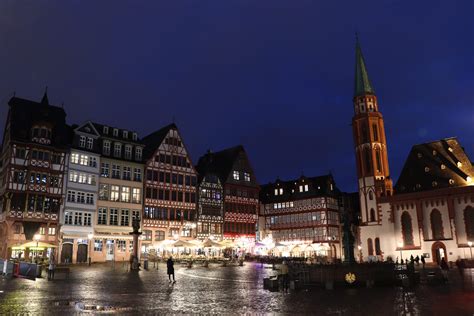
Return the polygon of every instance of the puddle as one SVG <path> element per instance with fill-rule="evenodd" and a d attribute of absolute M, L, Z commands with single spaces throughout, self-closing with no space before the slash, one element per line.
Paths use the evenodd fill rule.
<path fill-rule="evenodd" d="M 101 312 L 106 313 L 110 312 L 109 313 L 121 311 L 129 311 L 133 309 L 129 307 L 116 307 L 109 305 L 98 305 L 84 304 L 83 302 L 73 301 L 56 301 L 55 303 L 54 301 L 54 306 L 69 306 L 74 307 L 74 309 L 78 312 L 83 312 L 88 313 L 86 312 L 94 313 Z"/>

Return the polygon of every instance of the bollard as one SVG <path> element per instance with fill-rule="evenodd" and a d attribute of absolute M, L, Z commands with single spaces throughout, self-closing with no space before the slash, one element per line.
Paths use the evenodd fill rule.
<path fill-rule="evenodd" d="M 148 261 L 146 258 L 144 261 L 144 269 L 147 270 L 148 270 Z"/>

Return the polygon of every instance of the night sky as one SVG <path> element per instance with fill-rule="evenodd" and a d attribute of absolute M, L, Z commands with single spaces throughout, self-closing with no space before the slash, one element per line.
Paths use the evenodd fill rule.
<path fill-rule="evenodd" d="M 238 144 L 245 145 L 260 183 L 297 177 L 301 175 L 314 176 L 332 172 L 340 189 L 347 191 L 356 190 L 356 175 L 351 126 L 355 39 L 354 32 L 358 31 L 370 78 L 378 96 L 379 108 L 384 115 L 389 149 L 389 161 L 393 178 L 397 180 L 411 145 L 456 135 L 474 161 L 474 4 L 473 0 L 459 1 L 307 1 L 303 0 L 269 1 L 178 1 L 21 1 L 5 0 L 0 3 L 0 115 L 4 124 L 8 100 L 16 90 L 16 96 L 39 101 L 47 84 L 50 103 L 61 105 L 63 101 L 70 124 L 90 120 L 139 132 L 142 137 L 171 122 L 174 116 L 194 163 L 209 148 L 215 151 Z"/>

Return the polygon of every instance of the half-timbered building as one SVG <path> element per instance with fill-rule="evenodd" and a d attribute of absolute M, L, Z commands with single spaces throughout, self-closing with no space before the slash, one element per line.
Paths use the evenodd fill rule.
<path fill-rule="evenodd" d="M 223 238 L 231 240 L 238 240 L 243 245 L 255 243 L 256 235 L 256 226 L 258 218 L 258 195 L 260 189 L 246 152 L 242 145 L 234 147 L 217 152 L 209 152 L 200 158 L 198 162 L 198 170 L 205 170 L 217 175 L 224 189 L 224 215 Z"/>
<path fill-rule="evenodd" d="M 210 165 L 205 165 L 202 163 L 196 167 L 199 174 L 197 191 L 198 195 L 197 220 L 197 238 L 202 240 L 206 239 L 223 240 L 223 230 L 224 216 L 223 212 L 224 202 L 223 186 L 217 174 L 213 172 Z"/>
<path fill-rule="evenodd" d="M 28 258 L 31 254 L 31 248 L 24 249 L 21 245 L 37 236 L 36 241 L 58 246 L 58 228 L 60 211 L 63 195 L 65 168 L 68 154 L 68 145 L 71 135 L 70 127 L 65 123 L 66 113 L 62 108 L 50 104 L 46 92 L 40 103 L 16 97 L 11 98 L 8 103 L 9 109 L 6 121 L 0 158 L 0 241 L 0 257 L 17 257 Z M 41 247 L 35 250 L 35 256 L 41 256 L 46 255 L 46 251 L 52 249 Z"/>
<path fill-rule="evenodd" d="M 315 177 L 301 177 L 297 179 L 286 181 L 278 179 L 274 182 L 263 186 L 260 193 L 261 213 L 265 220 L 264 228 L 266 233 L 263 238 L 270 238 L 273 242 L 282 245 L 276 250 L 281 250 L 276 255 L 302 257 L 314 257 L 319 256 L 332 260 L 341 258 L 341 242 L 342 238 L 340 218 L 343 210 L 340 205 L 341 193 L 337 188 L 331 175 Z"/>
<path fill-rule="evenodd" d="M 143 219 L 143 246 L 144 250 L 152 246 L 158 246 L 164 240 L 190 239 L 195 238 L 196 218 L 196 196 L 197 174 L 182 139 L 177 126 L 173 123 L 143 138 L 143 142 L 146 146 L 144 152 L 146 177 L 144 182 L 145 192 Z"/>
<path fill-rule="evenodd" d="M 98 143 L 100 154 L 100 170 L 97 207 L 97 215 L 94 219 L 94 234 L 91 255 L 92 261 L 116 261 L 129 260 L 133 250 L 132 225 L 132 219 L 137 216 L 141 217 L 143 203 L 143 176 L 144 172 L 143 157 L 144 146 L 135 132 L 92 122 L 93 129 L 99 134 Z"/>
<path fill-rule="evenodd" d="M 100 135 L 91 122 L 87 122 L 80 126 L 74 126 L 74 133 L 71 146 L 67 168 L 67 176 L 65 180 L 65 202 L 60 218 L 60 236 L 61 242 L 59 258 L 61 262 L 75 263 L 87 262 L 90 252 L 90 242 L 89 237 L 94 234 L 94 222 L 96 218 L 100 165 L 99 140 Z"/>

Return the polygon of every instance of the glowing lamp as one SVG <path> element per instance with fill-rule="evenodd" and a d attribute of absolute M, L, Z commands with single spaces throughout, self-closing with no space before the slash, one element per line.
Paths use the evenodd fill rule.
<path fill-rule="evenodd" d="M 88 237 L 89 240 L 93 239 L 94 236 L 91 232 L 90 234 L 89 232 Z"/>
<path fill-rule="evenodd" d="M 403 242 L 398 242 L 398 246 L 399 248 L 403 248 Z"/>
<path fill-rule="evenodd" d="M 34 236 L 34 240 L 37 241 L 39 241 L 41 237 L 39 234 L 35 234 Z"/>
<path fill-rule="evenodd" d="M 468 241 L 467 243 L 469 247 L 472 247 L 473 243 L 472 241 Z"/>

